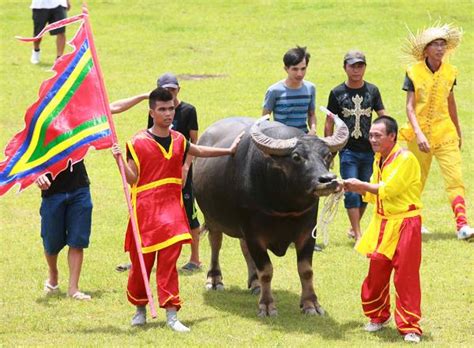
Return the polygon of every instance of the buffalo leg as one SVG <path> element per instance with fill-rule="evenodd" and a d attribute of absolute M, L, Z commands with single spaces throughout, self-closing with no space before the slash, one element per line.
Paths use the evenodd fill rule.
<path fill-rule="evenodd" d="M 240 239 L 240 243 L 241 249 L 247 265 L 248 271 L 248 284 L 247 284 L 249 289 L 252 294 L 257 295 L 260 293 L 260 284 L 258 280 L 258 277 L 255 263 L 252 258 L 248 249 L 247 243 L 244 239 Z"/>
<path fill-rule="evenodd" d="M 211 248 L 211 259 L 210 268 L 207 274 L 206 289 L 211 290 L 223 290 L 224 286 L 222 280 L 222 275 L 219 262 L 219 255 L 222 244 L 223 234 L 220 232 L 209 230 L 209 234 L 208 236 Z"/>
<path fill-rule="evenodd" d="M 313 277 L 312 260 L 314 252 L 314 240 L 309 233 L 307 234 L 302 234 L 295 244 L 297 256 L 297 267 L 302 288 L 300 303 L 300 307 L 304 313 L 313 315 L 317 314 L 321 315 L 325 314 L 323 308 L 319 305 L 313 284 Z"/>
<path fill-rule="evenodd" d="M 261 289 L 259 301 L 259 307 L 258 316 L 262 317 L 269 316 L 277 316 L 277 311 L 271 289 L 271 283 L 273 275 L 273 267 L 266 249 L 259 245 L 257 241 L 247 239 L 247 244 L 249 252 L 256 265 L 258 278 L 261 286 Z"/>

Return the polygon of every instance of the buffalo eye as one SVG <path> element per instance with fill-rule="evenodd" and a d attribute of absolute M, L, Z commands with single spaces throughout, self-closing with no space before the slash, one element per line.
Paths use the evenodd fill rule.
<path fill-rule="evenodd" d="M 300 163 L 302 159 L 301 156 L 297 153 L 296 152 L 292 154 L 292 160 L 299 163 L 299 161 Z"/>

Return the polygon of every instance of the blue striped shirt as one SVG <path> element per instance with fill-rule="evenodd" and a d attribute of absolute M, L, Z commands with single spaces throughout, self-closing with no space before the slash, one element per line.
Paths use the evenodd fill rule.
<path fill-rule="evenodd" d="M 315 110 L 315 102 L 316 90 L 315 85 L 305 80 L 300 88 L 295 89 L 287 87 L 283 79 L 282 80 L 269 87 L 266 93 L 263 108 L 272 111 L 274 120 L 282 123 L 286 125 L 298 128 L 306 132 L 308 132 L 307 124 L 308 112 Z"/>

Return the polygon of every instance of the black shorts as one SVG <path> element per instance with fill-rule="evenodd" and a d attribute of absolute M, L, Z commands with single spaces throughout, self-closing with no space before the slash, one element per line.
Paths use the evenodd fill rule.
<path fill-rule="evenodd" d="M 46 25 L 46 24 L 50 24 L 66 18 L 67 14 L 66 8 L 61 6 L 51 9 L 32 9 L 33 14 L 32 17 L 34 24 L 34 36 L 38 35 L 43 29 Z M 50 32 L 51 35 L 56 35 L 61 33 L 65 33 L 65 27 L 62 27 L 51 31 Z"/>
<path fill-rule="evenodd" d="M 195 202 L 192 190 L 192 173 L 190 176 L 188 173 L 188 177 L 185 185 L 182 190 L 183 200 L 186 213 L 191 230 L 192 229 L 198 228 L 200 225 L 199 221 L 197 217 L 197 211 L 195 206 Z"/>

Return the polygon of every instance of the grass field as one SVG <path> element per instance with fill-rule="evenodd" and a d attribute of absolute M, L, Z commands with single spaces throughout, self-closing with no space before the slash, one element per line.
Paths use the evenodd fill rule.
<path fill-rule="evenodd" d="M 470 206 L 468 216 L 474 224 L 473 160 L 474 60 L 474 5 L 472 1 L 270 1 L 225 1 L 89 0 L 89 10 L 110 101 L 151 90 L 159 74 L 168 71 L 183 75 L 218 75 L 214 78 L 181 81 L 181 98 L 197 106 L 201 132 L 218 119 L 232 115 L 259 116 L 266 87 L 284 77 L 281 58 L 285 51 L 296 44 L 307 46 L 312 56 L 306 78 L 317 84 L 317 105 L 325 105 L 330 89 L 344 80 L 342 57 L 347 50 L 356 47 L 366 52 L 368 62 L 366 80 L 379 85 L 387 112 L 401 122 L 405 121 L 405 94 L 401 89 L 404 73 L 404 63 L 400 49 L 407 34 L 406 25 L 413 30 L 424 26 L 436 18 L 462 26 L 465 32 L 463 43 L 452 61 L 460 70 L 455 91 L 464 136 L 463 169 Z M 60 264 L 62 293 L 57 297 L 45 298 L 41 290 L 47 274 L 39 231 L 39 190 L 33 186 L 19 195 L 11 191 L 0 199 L 0 346 L 41 345 L 117 346 L 134 345 L 183 346 L 363 346 L 398 345 L 402 343 L 393 324 L 381 333 L 370 335 L 361 330 L 365 320 L 360 307 L 359 290 L 367 269 L 367 260 L 355 253 L 345 233 L 349 224 L 342 205 L 332 226 L 329 247 L 314 256 L 315 286 L 321 303 L 328 313 L 323 317 L 303 317 L 298 308 L 300 287 L 293 248 L 282 258 L 272 257 L 275 268 L 273 286 L 279 311 L 278 318 L 260 319 L 256 317 L 257 299 L 247 293 L 245 268 L 237 240 L 225 238 L 221 259 L 226 291 L 212 294 L 204 290 L 205 272 L 181 276 L 181 294 L 185 302 L 179 317 L 193 329 L 189 335 L 177 335 L 166 329 L 163 311 L 143 329 L 133 329 L 128 325 L 133 312 L 125 297 L 126 274 L 114 272 L 115 265 L 128 259 L 122 248 L 127 215 L 119 174 L 109 151 L 91 151 L 86 159 L 94 202 L 93 229 L 90 248 L 86 252 L 80 287 L 94 297 L 90 303 L 75 302 L 65 297 L 67 278 L 66 257 L 61 253 Z M 473 245 L 455 240 L 454 225 L 437 164 L 433 164 L 431 175 L 423 197 L 425 208 L 422 218 L 433 233 L 423 236 L 422 288 L 423 346 L 472 346 L 474 310 Z M 23 127 L 24 111 L 35 101 L 40 83 L 51 74 L 47 71 L 54 61 L 54 40 L 48 36 L 42 43 L 43 63 L 36 67 L 28 63 L 32 47 L 15 41 L 14 35 L 31 36 L 32 26 L 29 1 L 1 0 L 0 45 L 0 147 L 4 147 L 12 136 Z M 144 104 L 115 118 L 119 138 L 122 144 L 146 124 L 147 108 Z M 208 241 L 202 240 L 202 260 L 206 266 L 209 262 Z M 71 0 L 73 7 L 70 15 L 80 12 L 80 1 Z M 323 114 L 318 113 L 318 134 L 322 133 Z M 189 248 L 185 246 L 179 265 L 189 257 Z M 68 27 L 69 39 L 76 27 Z M 369 214 L 364 219 L 364 226 L 368 224 Z"/>

